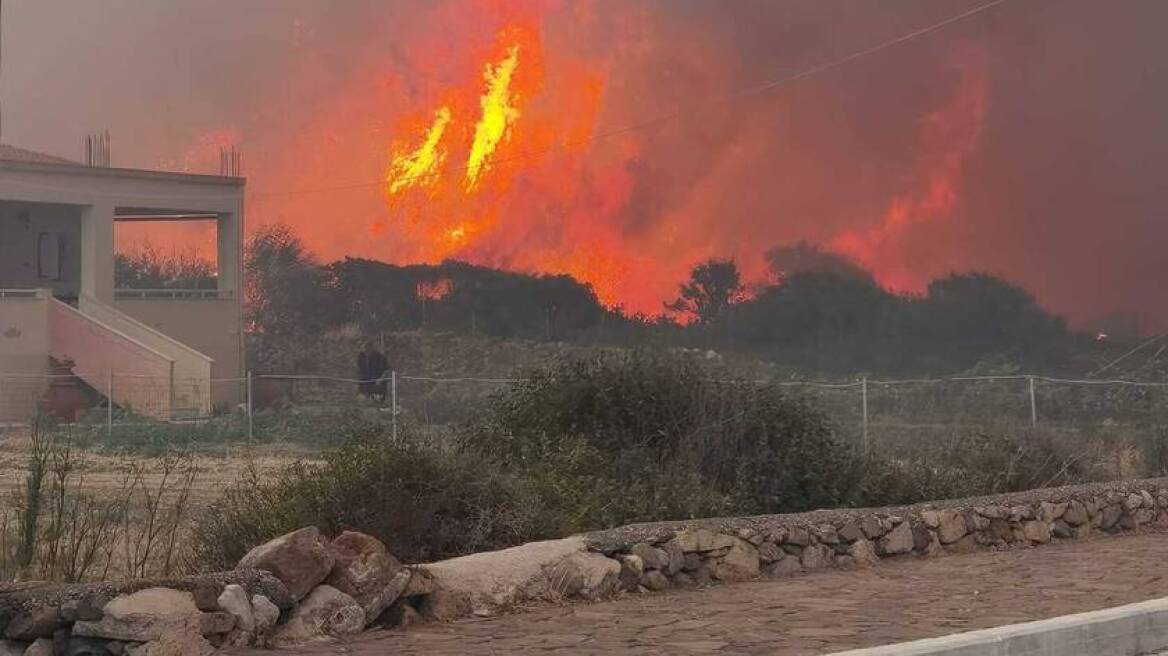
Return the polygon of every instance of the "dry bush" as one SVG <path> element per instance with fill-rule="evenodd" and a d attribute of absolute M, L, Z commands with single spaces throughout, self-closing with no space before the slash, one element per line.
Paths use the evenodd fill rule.
<path fill-rule="evenodd" d="M 24 483 L 0 515 L 0 576 L 6 580 L 31 579 L 73 582 L 114 578 L 138 578 L 175 573 L 186 530 L 190 493 L 200 470 L 190 455 L 172 454 L 146 461 L 127 462 L 114 489 L 99 493 L 88 488 L 85 454 L 76 448 L 71 433 L 50 430 L 39 420 L 33 423 Z M 157 483 L 148 483 L 148 478 L 157 478 Z"/>
<path fill-rule="evenodd" d="M 516 544 L 551 535 L 541 500 L 528 492 L 518 481 L 475 458 L 420 443 L 404 436 L 400 442 L 358 435 L 346 445 L 326 453 L 321 464 L 295 463 L 267 480 L 254 472 L 226 491 L 222 499 L 205 510 L 193 526 L 190 569 L 212 570 L 232 567 L 252 546 L 309 524 L 333 534 L 351 528 L 379 537 L 396 556 L 408 562 L 421 562 Z"/>
<path fill-rule="evenodd" d="M 1102 463 L 1107 463 L 1109 446 L 1100 440 L 1069 439 L 1054 433 L 1030 430 L 995 432 L 972 432 L 955 437 L 942 445 L 925 445 L 916 449 L 902 449 L 896 454 L 870 454 L 865 464 L 864 473 L 855 504 L 875 506 L 913 503 L 931 500 L 978 496 L 1105 480 L 1114 477 Z"/>

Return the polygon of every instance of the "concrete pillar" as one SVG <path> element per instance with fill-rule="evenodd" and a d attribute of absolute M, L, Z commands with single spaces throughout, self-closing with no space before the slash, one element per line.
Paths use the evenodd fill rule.
<path fill-rule="evenodd" d="M 81 293 L 92 297 L 103 303 L 112 304 L 114 300 L 114 251 L 115 247 L 114 206 L 106 204 L 95 204 L 82 207 L 81 216 L 81 258 L 80 287 Z"/>
<path fill-rule="evenodd" d="M 222 292 L 227 292 L 238 298 L 242 296 L 242 259 L 243 247 L 242 212 L 220 214 L 217 223 L 217 248 L 218 290 Z"/>
<path fill-rule="evenodd" d="M 235 356 L 232 363 L 218 362 L 216 366 L 220 376 L 239 377 L 245 369 L 245 358 L 243 332 L 243 313 L 244 277 L 243 262 L 244 238 L 243 202 L 241 197 L 236 212 L 220 214 L 217 224 L 217 267 L 218 271 L 217 288 L 221 294 L 230 293 L 230 302 L 234 304 L 235 325 L 230 328 L 231 337 L 234 343 Z M 227 401 L 234 404 L 239 402 L 239 390 L 237 386 L 221 390 L 212 390 L 216 403 Z"/>

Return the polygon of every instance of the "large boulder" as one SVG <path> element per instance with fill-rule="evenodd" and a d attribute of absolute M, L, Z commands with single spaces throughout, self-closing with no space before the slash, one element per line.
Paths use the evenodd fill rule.
<path fill-rule="evenodd" d="M 664 571 L 669 575 L 672 576 L 682 571 L 684 564 L 686 554 L 675 541 L 670 541 L 663 546 L 663 550 L 669 555 L 669 561 Z"/>
<path fill-rule="evenodd" d="M 25 609 L 18 613 L 10 620 L 5 628 L 4 637 L 14 640 L 27 641 L 51 637 L 57 629 L 65 625 L 65 621 L 61 616 L 58 606 L 44 605 Z"/>
<path fill-rule="evenodd" d="M 861 539 L 853 543 L 849 549 L 848 554 L 853 560 L 854 565 L 860 567 L 868 567 L 877 564 L 879 560 L 874 544 L 870 541 L 865 539 Z"/>
<path fill-rule="evenodd" d="M 1076 499 L 1072 499 L 1068 504 L 1061 518 L 1069 525 L 1073 527 L 1085 524 L 1089 521 L 1086 506 Z"/>
<path fill-rule="evenodd" d="M 233 630 L 226 640 L 227 644 L 235 646 L 248 646 L 254 642 L 256 633 L 256 625 L 254 612 L 247 592 L 243 587 L 236 584 L 226 585 L 216 601 L 216 606 L 226 613 L 234 618 Z"/>
<path fill-rule="evenodd" d="M 264 595 L 253 595 L 251 599 L 251 609 L 255 624 L 253 641 L 256 645 L 263 646 L 267 644 L 274 631 L 280 615 L 280 609 Z"/>
<path fill-rule="evenodd" d="M 436 588 L 436 582 L 434 576 L 424 566 L 407 566 L 406 568 L 411 574 L 405 590 L 401 594 L 401 598 L 421 597 L 432 594 Z"/>
<path fill-rule="evenodd" d="M 79 620 L 73 624 L 72 633 L 76 636 L 104 638 L 114 640 L 145 642 L 157 640 L 167 628 L 192 622 L 197 623 L 203 614 L 196 606 L 193 595 L 189 592 L 163 588 L 148 588 L 134 593 L 117 596 L 104 606 L 102 619 L 94 621 Z"/>
<path fill-rule="evenodd" d="M 210 656 L 216 652 L 215 647 L 202 635 L 197 624 L 189 622 L 169 627 L 164 630 L 157 640 L 145 644 L 132 652 L 133 656 Z"/>
<path fill-rule="evenodd" d="M 335 563 L 335 557 L 326 539 L 316 527 L 306 527 L 272 540 L 254 548 L 240 560 L 237 569 L 256 569 L 270 572 L 285 585 L 293 599 L 300 600 L 328 577 Z"/>
<path fill-rule="evenodd" d="M 879 541 L 879 552 L 885 555 L 891 555 L 906 554 L 912 551 L 914 544 L 913 534 L 909 522 L 905 521 L 897 525 L 883 537 Z"/>
<path fill-rule="evenodd" d="M 549 575 L 554 591 L 566 598 L 571 597 L 580 597 L 595 601 L 609 596 L 618 589 L 621 563 L 602 554 L 582 551 L 568 555 L 557 563 L 552 569 Z"/>
<path fill-rule="evenodd" d="M 804 570 L 815 570 L 829 567 L 833 562 L 833 550 L 824 545 L 818 544 L 807 546 L 803 551 L 800 558 L 800 562 Z"/>
<path fill-rule="evenodd" d="M 659 570 L 650 570 L 645 572 L 639 583 L 649 590 L 656 591 L 661 591 L 670 588 L 672 584 L 669 578 Z"/>
<path fill-rule="evenodd" d="M 748 542 L 737 538 L 729 551 L 715 567 L 714 576 L 718 579 L 724 581 L 740 581 L 752 579 L 758 577 L 760 570 L 760 559 L 758 550 Z"/>
<path fill-rule="evenodd" d="M 926 526 L 935 530 L 940 542 L 944 544 L 950 544 L 964 537 L 967 532 L 967 526 L 963 515 L 959 512 L 948 510 L 930 510 L 921 512 L 922 520 Z"/>
<path fill-rule="evenodd" d="M 307 643 L 325 641 L 356 635 L 365 628 L 365 609 L 350 596 L 328 585 L 320 585 L 304 598 L 292 612 L 285 623 L 277 628 L 269 644 L 274 647 L 288 647 Z"/>
<path fill-rule="evenodd" d="M 793 576 L 802 572 L 803 568 L 798 558 L 792 557 L 787 557 L 766 566 L 762 572 L 767 576 L 777 578 L 784 578 Z"/>
<path fill-rule="evenodd" d="M 575 537 L 529 543 L 501 550 L 471 554 L 415 568 L 411 582 L 403 596 L 424 596 L 423 613 L 431 620 L 449 620 L 472 613 L 489 614 L 497 609 L 531 601 L 557 599 L 559 588 L 549 575 L 558 563 L 571 554 L 586 551 L 587 547 L 583 537 Z M 423 588 L 430 589 L 431 593 L 423 595 L 412 594 Z M 619 563 L 612 561 L 616 568 L 615 578 L 619 577 Z"/>
<path fill-rule="evenodd" d="M 645 569 L 652 569 L 667 570 L 671 561 L 671 557 L 669 553 L 662 549 L 657 548 L 647 543 L 638 543 L 631 548 L 630 553 L 640 558 Z"/>
<path fill-rule="evenodd" d="M 1043 521 L 1038 520 L 1024 522 L 1022 526 L 1023 535 L 1029 541 L 1035 543 L 1042 543 L 1049 542 L 1051 537 L 1050 525 Z"/>
<path fill-rule="evenodd" d="M 683 530 L 677 533 L 672 540 L 681 551 L 688 553 L 713 551 L 732 548 L 735 543 L 736 538 L 731 536 L 718 533 L 702 528 Z"/>
<path fill-rule="evenodd" d="M 401 594 L 409 582 L 410 574 L 396 558 L 391 555 L 383 544 L 375 538 L 358 532 L 346 531 L 333 540 L 330 546 L 335 558 L 335 564 L 325 583 L 350 596 L 365 609 L 367 625 L 373 623 Z"/>
<path fill-rule="evenodd" d="M 242 631 L 251 632 L 255 631 L 255 619 L 250 600 L 246 591 L 243 587 L 236 584 L 225 585 L 224 591 L 219 595 L 217 600 L 219 608 L 235 617 L 235 628 Z"/>
<path fill-rule="evenodd" d="M 640 557 L 632 554 L 618 556 L 618 561 L 621 565 L 621 571 L 619 577 L 621 587 L 628 591 L 633 592 L 637 591 L 641 579 L 645 572 L 644 564 Z"/>

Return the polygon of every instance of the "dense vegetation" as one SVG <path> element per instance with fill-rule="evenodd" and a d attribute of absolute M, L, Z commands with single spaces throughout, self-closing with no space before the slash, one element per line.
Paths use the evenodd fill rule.
<path fill-rule="evenodd" d="M 772 282 L 747 294 L 734 261 L 715 259 L 695 265 L 691 278 L 681 284 L 677 299 L 663 306 L 661 317 L 632 316 L 601 304 L 591 288 L 565 275 L 525 275 L 452 261 L 436 265 L 397 266 L 370 260 L 348 258 L 328 264 L 318 263 L 294 234 L 280 225 L 254 233 L 246 250 L 248 323 L 252 334 L 251 364 L 258 370 L 312 368 L 292 357 L 327 332 L 350 327 L 368 335 L 422 328 L 507 338 L 631 346 L 647 344 L 715 349 L 746 354 L 810 372 L 833 375 L 863 372 L 888 374 L 953 373 L 993 361 L 1005 361 L 1030 369 L 1054 369 L 1064 362 L 1075 340 L 1062 319 L 1043 310 L 1029 293 L 1014 284 L 985 273 L 952 274 L 932 282 L 922 296 L 895 294 L 881 287 L 869 272 L 841 257 L 805 243 L 774 249 L 768 254 Z"/>
<path fill-rule="evenodd" d="M 216 283 L 214 267 L 211 263 L 199 257 L 194 252 L 177 250 L 170 253 L 164 253 L 148 244 L 132 252 L 115 254 L 115 280 L 119 288 L 144 289 L 215 289 Z"/>
<path fill-rule="evenodd" d="M 914 450 L 864 454 L 840 440 L 830 418 L 774 385 L 724 379 L 687 357 L 658 352 L 638 351 L 595 358 L 568 358 L 542 367 L 490 398 L 446 440 L 432 440 L 406 426 L 396 442 L 376 424 L 338 426 L 335 437 L 348 443 L 325 454 L 323 463 L 294 465 L 270 482 L 253 476 L 230 490 L 196 525 L 194 560 L 199 567 L 230 566 L 250 545 L 309 523 L 334 531 L 352 527 L 378 536 L 405 560 L 426 560 L 638 521 L 780 512 L 853 505 L 879 505 L 1018 490 L 1105 478 L 1110 461 L 1083 439 L 1071 449 L 1051 437 L 1030 433 L 1014 436 L 973 434 L 946 445 L 918 445 Z"/>

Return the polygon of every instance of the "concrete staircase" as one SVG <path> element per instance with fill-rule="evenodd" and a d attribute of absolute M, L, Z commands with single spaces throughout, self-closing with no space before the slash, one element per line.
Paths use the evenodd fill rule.
<path fill-rule="evenodd" d="M 45 403 L 52 403 L 53 383 L 75 377 L 101 395 L 110 397 L 114 405 L 122 410 L 162 420 L 207 416 L 211 410 L 211 358 L 108 306 L 84 296 L 77 299 L 77 308 L 54 297 L 49 289 L 0 290 L 0 422 L 25 422 Z M 66 374 L 52 366 L 51 362 L 67 363 Z"/>
<path fill-rule="evenodd" d="M 78 298 L 78 309 L 85 315 L 108 326 L 122 335 L 160 355 L 171 362 L 170 405 L 170 418 L 205 417 L 212 409 L 210 384 L 213 359 L 208 356 L 136 319 L 125 314 L 88 296 L 83 295 Z M 141 380 L 135 381 L 127 375 L 123 385 L 144 385 Z"/>

